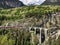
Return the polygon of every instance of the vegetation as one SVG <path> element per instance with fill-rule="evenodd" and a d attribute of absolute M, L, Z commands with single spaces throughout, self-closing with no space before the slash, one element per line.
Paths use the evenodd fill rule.
<path fill-rule="evenodd" d="M 22 29 L 13 29 L 7 28 L 9 29 L 0 29 L 0 45 L 31 45 L 30 39 L 31 37 L 30 32 L 26 30 Z"/>
<path fill-rule="evenodd" d="M 32 39 L 31 35 L 32 33 L 27 30 L 23 29 L 18 29 L 14 28 L 16 29 L 12 28 L 9 28 L 5 29 L 7 28 L 2 29 L 1 27 L 0 32 L 0 45 L 33 45 L 32 42 L 31 37 Z M 56 41 L 56 37 L 52 38 L 50 36 L 48 43 L 47 41 L 46 45 L 60 45 L 60 35 Z M 36 36 L 37 35 L 33 35 L 35 36 L 34 41 L 34 45 L 37 45 L 38 44 L 38 40 Z"/>
<path fill-rule="evenodd" d="M 56 5 L 57 6 L 53 5 L 43 5 L 39 6 L 25 6 L 16 8 L 4 9 L 0 9 L 0 24 L 1 26 L 4 22 L 5 21 L 10 21 L 26 18 L 24 19 L 33 17 L 39 19 L 44 15 L 45 15 L 50 12 L 60 11 L 60 6 Z M 1 29 L 0 30 L 0 45 L 32 45 L 31 38 L 31 34 L 28 30 L 22 29 L 11 29 L 13 28 L 9 29 L 11 28 L 7 29 L 9 28 L 5 29 L 3 28 Z M 51 37 L 49 40 L 49 44 L 47 45 L 56 45 L 60 45 L 59 41 L 60 43 L 60 35 L 58 39 L 56 40 L 58 41 L 53 42 L 53 44 L 52 44 L 51 39 L 52 41 Z M 37 38 L 34 38 L 35 43 L 37 44 L 38 43 Z M 36 39 L 36 40 L 35 41 L 35 39 Z M 37 42 L 36 43 L 36 41 L 37 41 Z"/>
<path fill-rule="evenodd" d="M 53 38 L 50 37 L 47 45 L 60 45 L 60 35 L 56 41 L 56 38 L 55 37 Z"/>
<path fill-rule="evenodd" d="M 42 5 L 38 6 L 25 6 L 16 8 L 4 9 L 0 9 L 0 24 L 1 22 L 0 26 L 1 25 L 3 21 L 11 20 L 15 20 L 19 19 L 28 18 L 34 17 L 39 19 L 40 18 L 47 13 L 50 12 L 56 11 L 57 9 L 60 10 L 60 6 L 56 5 L 57 6 L 53 5 Z"/>

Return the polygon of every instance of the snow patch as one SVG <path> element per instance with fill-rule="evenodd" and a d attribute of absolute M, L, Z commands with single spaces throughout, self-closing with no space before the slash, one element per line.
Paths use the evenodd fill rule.
<path fill-rule="evenodd" d="M 22 2 L 26 5 L 32 5 L 30 4 L 34 5 L 38 5 L 42 4 L 45 0 L 19 0 Z"/>

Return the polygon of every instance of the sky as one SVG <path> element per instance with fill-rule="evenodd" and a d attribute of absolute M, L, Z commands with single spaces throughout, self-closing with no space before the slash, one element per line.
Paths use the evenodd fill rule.
<path fill-rule="evenodd" d="M 26 5 L 31 5 L 31 4 L 35 5 L 39 5 L 43 3 L 45 0 L 19 0 L 22 2 Z"/>

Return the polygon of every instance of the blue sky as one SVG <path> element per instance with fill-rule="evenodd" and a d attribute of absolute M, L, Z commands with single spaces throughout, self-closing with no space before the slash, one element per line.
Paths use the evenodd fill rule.
<path fill-rule="evenodd" d="M 32 5 L 30 4 L 38 5 L 42 4 L 45 0 L 19 0 L 21 1 L 26 5 Z"/>

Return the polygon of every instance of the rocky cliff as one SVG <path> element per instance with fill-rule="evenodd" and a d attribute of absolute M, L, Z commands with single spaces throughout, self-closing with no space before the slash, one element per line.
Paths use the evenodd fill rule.
<path fill-rule="evenodd" d="M 49 4 L 60 5 L 60 0 L 47 0 L 42 4 Z"/>
<path fill-rule="evenodd" d="M 24 5 L 21 1 L 17 0 L 0 0 L 0 8 L 4 7 L 2 8 L 13 7 L 19 7 Z"/>

